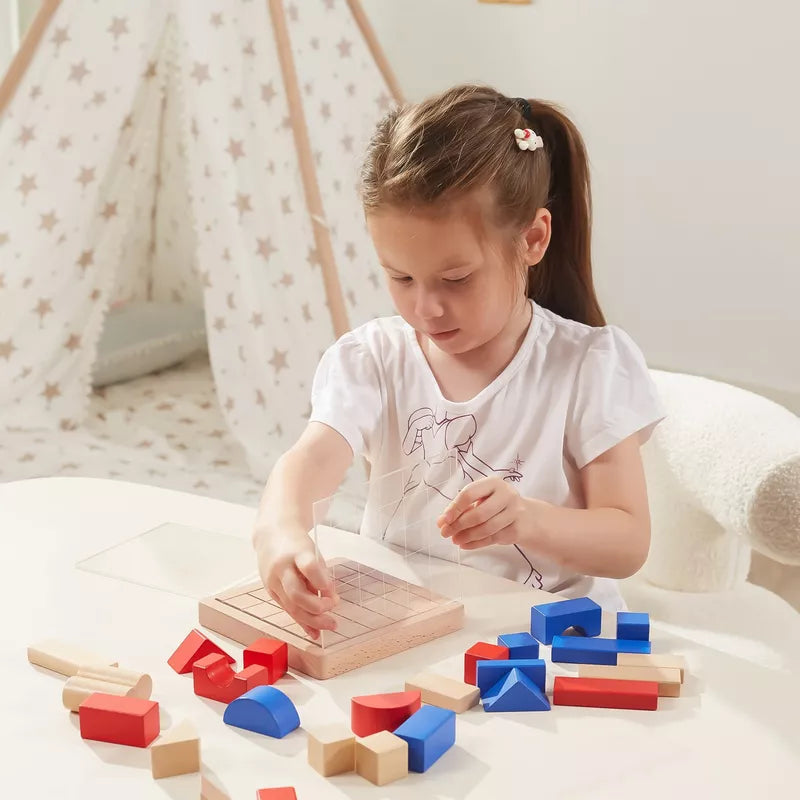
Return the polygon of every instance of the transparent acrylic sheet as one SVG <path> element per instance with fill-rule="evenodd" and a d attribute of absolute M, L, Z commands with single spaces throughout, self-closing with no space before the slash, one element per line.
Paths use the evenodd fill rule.
<path fill-rule="evenodd" d="M 372 478 L 357 490 L 345 490 L 313 504 L 313 533 L 317 557 L 329 565 L 337 595 L 344 600 L 388 616 L 396 603 L 422 611 L 462 601 L 460 548 L 441 535 L 437 520 L 464 483 L 456 451 L 448 451 L 431 460 L 424 458 L 414 466 Z M 318 644 L 326 647 L 326 634 L 324 630 Z M 347 562 L 331 566 L 333 559 Z"/>
<path fill-rule="evenodd" d="M 174 594 L 198 599 L 214 594 L 232 585 L 256 579 L 258 575 L 254 550 L 249 539 L 168 522 L 75 563 L 76 568 Z"/>

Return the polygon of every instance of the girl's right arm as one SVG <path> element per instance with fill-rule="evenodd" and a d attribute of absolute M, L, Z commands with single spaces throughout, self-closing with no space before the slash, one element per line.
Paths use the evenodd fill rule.
<path fill-rule="evenodd" d="M 313 522 L 313 503 L 335 493 L 353 460 L 352 450 L 342 435 L 325 424 L 311 421 L 294 446 L 279 458 L 269 477 L 260 505 L 253 534 L 253 541 L 258 557 L 259 571 L 264 585 L 270 594 L 313 638 L 317 638 L 321 629 L 335 629 L 335 622 L 328 613 L 338 600 L 334 595 L 333 582 L 322 560 L 317 561 L 315 547 L 309 535 Z"/>

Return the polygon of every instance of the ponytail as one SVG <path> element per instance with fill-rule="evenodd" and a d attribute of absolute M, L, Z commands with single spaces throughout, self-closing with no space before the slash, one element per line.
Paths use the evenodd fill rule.
<path fill-rule="evenodd" d="M 527 296 L 542 306 L 563 317 L 592 326 L 605 326 L 605 319 L 596 296 L 592 276 L 591 253 L 591 231 L 592 205 L 588 161 L 582 137 L 573 123 L 555 106 L 538 100 L 529 100 L 531 125 L 542 139 L 550 161 L 550 184 L 546 206 L 552 214 L 551 240 L 542 261 L 528 270 Z"/>

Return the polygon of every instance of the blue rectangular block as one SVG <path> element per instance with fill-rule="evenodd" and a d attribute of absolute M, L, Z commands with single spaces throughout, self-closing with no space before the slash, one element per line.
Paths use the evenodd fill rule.
<path fill-rule="evenodd" d="M 485 693 L 510 673 L 512 669 L 517 669 L 543 691 L 545 684 L 545 661 L 540 659 L 510 659 L 508 660 L 481 660 L 476 663 L 476 684 L 483 698 Z"/>
<path fill-rule="evenodd" d="M 497 645 L 508 647 L 510 659 L 537 659 L 539 656 L 539 643 L 529 632 L 521 632 L 519 633 L 513 633 L 503 634 L 497 637 Z"/>
<path fill-rule="evenodd" d="M 530 631 L 533 637 L 545 644 L 551 644 L 554 636 L 563 634 L 565 630 L 574 627 L 587 637 L 598 636 L 600 632 L 602 615 L 601 607 L 588 597 L 584 597 L 537 605 L 531 608 L 531 624 Z"/>
<path fill-rule="evenodd" d="M 650 625 L 649 614 L 645 613 L 623 612 L 617 612 L 617 639 L 644 641 L 649 641 L 650 635 Z"/>
<path fill-rule="evenodd" d="M 424 705 L 393 732 L 395 735 L 405 740 L 408 744 L 409 771 L 424 772 L 448 750 L 455 743 L 455 711 L 430 705 Z"/>
<path fill-rule="evenodd" d="M 555 636 L 552 643 L 551 659 L 554 662 L 617 665 L 617 653 L 644 653 L 648 654 L 652 651 L 650 642 L 624 640 L 618 639 L 592 638 L 568 636 Z"/>

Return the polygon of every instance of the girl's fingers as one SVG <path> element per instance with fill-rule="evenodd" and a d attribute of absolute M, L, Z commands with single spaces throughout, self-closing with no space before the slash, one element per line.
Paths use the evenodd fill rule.
<path fill-rule="evenodd" d="M 494 493 L 463 513 L 449 524 L 445 524 L 441 531 L 443 536 L 453 536 L 458 533 L 485 523 L 504 510 L 507 499 L 498 493 Z"/>
<path fill-rule="evenodd" d="M 453 536 L 453 543 L 459 546 L 463 547 L 468 544 L 488 539 L 503 530 L 513 522 L 513 515 L 505 509 L 501 513 L 497 514 L 489 520 L 481 524 L 460 532 Z"/>

